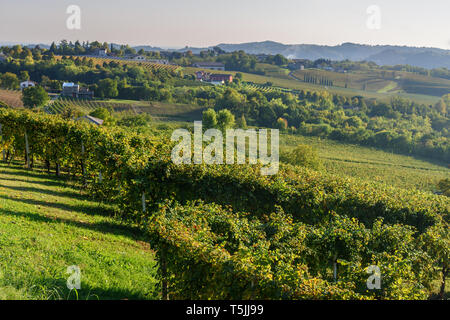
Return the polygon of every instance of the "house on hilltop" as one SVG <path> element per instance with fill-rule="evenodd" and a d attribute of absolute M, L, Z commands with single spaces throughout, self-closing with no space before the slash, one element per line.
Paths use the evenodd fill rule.
<path fill-rule="evenodd" d="M 208 82 L 215 85 L 219 85 L 227 83 L 231 83 L 233 80 L 233 76 L 230 74 L 213 74 L 206 72 L 202 71 L 198 71 L 197 73 L 196 71 L 196 77 L 197 81 Z"/>
<path fill-rule="evenodd" d="M 145 61 L 147 60 L 146 56 L 140 55 L 133 57 L 133 60 L 138 61 Z"/>
<path fill-rule="evenodd" d="M 29 87 L 35 87 L 36 85 L 37 84 L 33 81 L 26 80 L 28 81 L 24 81 L 20 83 L 20 89 L 23 90 Z"/>
<path fill-rule="evenodd" d="M 206 69 L 222 71 L 225 71 L 225 66 L 223 63 L 215 62 L 199 62 L 193 64 L 193 67 Z"/>
<path fill-rule="evenodd" d="M 70 83 L 63 83 L 62 89 L 61 96 L 74 98 L 83 99 L 92 99 L 94 96 L 94 92 L 89 90 L 88 88 L 84 88 L 79 86 L 78 84 Z"/>
<path fill-rule="evenodd" d="M 211 74 L 210 77 L 210 82 L 213 84 L 220 84 L 231 83 L 233 80 L 233 76 L 230 74 Z"/>
<path fill-rule="evenodd" d="M 96 49 L 94 53 L 97 56 L 106 57 L 107 55 L 107 50 L 105 49 Z"/>

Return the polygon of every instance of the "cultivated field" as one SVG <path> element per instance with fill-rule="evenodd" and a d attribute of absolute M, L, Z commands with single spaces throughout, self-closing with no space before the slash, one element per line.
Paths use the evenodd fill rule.
<path fill-rule="evenodd" d="M 392 84 L 387 82 L 380 92 L 363 90 L 352 88 L 339 87 L 335 86 L 331 87 L 303 82 L 303 77 L 299 80 L 292 77 L 278 76 L 266 76 L 241 72 L 240 72 L 243 76 L 243 81 L 259 85 L 266 85 L 269 81 L 273 87 L 295 90 L 300 90 L 321 91 L 326 90 L 333 94 L 337 94 L 349 97 L 358 96 L 362 96 L 368 99 L 376 99 L 380 101 L 390 101 L 392 97 L 399 96 L 422 104 L 433 105 L 439 101 L 441 96 L 436 96 L 424 94 L 410 93 L 390 91 L 386 92 L 382 91 L 390 88 L 385 86 L 392 86 Z M 182 71 L 186 74 L 195 74 L 195 72 L 203 69 L 189 67 L 185 67 Z M 226 73 L 234 75 L 239 72 L 231 71 L 221 71 L 207 70 L 208 72 L 215 73 Z"/>
<path fill-rule="evenodd" d="M 164 69 L 170 71 L 176 71 L 180 69 L 180 67 L 175 65 L 171 65 L 157 64 L 155 63 L 138 61 L 128 60 L 115 59 L 109 58 L 93 57 L 87 56 L 86 58 L 93 61 L 94 65 L 98 65 L 97 64 L 101 65 L 106 62 L 106 63 L 115 62 L 120 64 L 133 65 L 137 65 L 143 67 L 147 69 L 152 70 Z M 56 59 L 62 59 L 62 56 L 56 56 Z M 83 60 L 83 56 L 75 56 L 73 57 L 78 57 Z"/>
<path fill-rule="evenodd" d="M 21 99 L 22 94 L 20 90 L 16 90 L 0 89 L 0 101 L 5 103 L 9 106 L 13 107 L 14 108 L 18 108 L 23 107 L 23 103 Z"/>
<path fill-rule="evenodd" d="M 98 108 L 105 108 L 114 110 L 118 111 L 129 110 L 133 110 L 134 105 L 140 103 L 136 101 L 132 104 L 126 102 L 118 101 L 106 101 L 86 100 L 82 100 L 67 98 L 61 98 L 51 102 L 44 108 L 48 113 L 55 114 L 59 114 L 63 112 L 68 108 L 75 108 L 81 111 L 88 113 Z"/>
<path fill-rule="evenodd" d="M 440 97 L 450 92 L 450 80 L 420 75 L 409 72 L 380 70 L 360 71 L 345 73 L 341 73 L 317 69 L 308 69 L 294 71 L 292 75 L 301 80 L 306 76 L 311 76 L 319 78 L 324 78 L 333 81 L 333 86 L 344 87 L 347 85 L 347 88 L 366 91 L 372 91 L 380 93 L 403 93 L 428 95 Z"/>
<path fill-rule="evenodd" d="M 318 152 L 319 156 L 323 163 L 323 170 L 336 175 L 353 177 L 368 181 L 375 181 L 385 183 L 392 186 L 408 189 L 417 189 L 427 191 L 435 191 L 438 181 L 446 178 L 450 178 L 450 170 L 442 163 L 431 163 L 425 159 L 419 159 L 414 157 L 389 153 L 381 150 L 333 141 L 316 137 L 307 137 L 296 135 L 281 134 L 281 141 L 280 152 L 286 152 L 292 149 L 299 144 L 305 144 L 313 146 Z"/>

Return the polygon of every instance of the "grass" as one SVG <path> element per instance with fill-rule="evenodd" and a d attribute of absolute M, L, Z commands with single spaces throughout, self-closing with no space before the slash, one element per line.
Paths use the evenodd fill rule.
<path fill-rule="evenodd" d="M 408 90 L 411 92 L 394 91 L 384 92 L 388 86 L 394 86 L 390 81 L 373 81 L 373 91 L 364 90 L 356 88 L 348 88 L 337 86 L 335 81 L 335 86 L 331 87 L 327 87 L 320 85 L 303 82 L 303 75 L 297 79 L 291 77 L 287 77 L 279 71 L 273 72 L 268 75 L 260 75 L 240 72 L 243 76 L 243 81 L 262 85 L 271 82 L 274 87 L 284 88 L 294 90 L 298 90 L 321 91 L 325 90 L 333 94 L 337 94 L 349 97 L 358 96 L 362 96 L 368 99 L 375 99 L 386 102 L 390 101 L 392 97 L 399 96 L 416 102 L 422 104 L 433 105 L 440 100 L 440 96 L 426 94 L 422 94 L 413 90 Z M 186 74 L 193 74 L 197 71 L 205 69 L 189 67 L 184 67 L 182 71 Z M 234 75 L 238 72 L 234 71 L 222 71 L 206 70 L 211 73 L 226 73 Z M 437 84 L 438 88 L 442 89 L 440 84 Z M 308 68 L 305 72 L 310 70 Z M 435 86 L 433 84 L 429 86 Z"/>
<path fill-rule="evenodd" d="M 280 138 L 280 152 L 286 152 L 292 149 L 299 144 L 305 144 L 313 146 L 318 152 L 319 156 L 323 163 L 323 169 L 330 173 L 342 176 L 349 176 L 369 181 L 378 181 L 397 187 L 411 189 L 411 188 L 426 191 L 435 191 L 438 181 L 445 178 L 450 178 L 450 171 L 444 163 L 430 163 L 429 160 L 403 155 L 395 154 L 373 148 L 343 143 L 316 137 L 307 137 L 295 135 L 282 134 Z"/>
<path fill-rule="evenodd" d="M 304 75 L 311 75 L 319 78 L 323 77 L 333 81 L 335 87 L 347 87 L 352 89 L 382 93 L 397 93 L 425 95 L 440 97 L 449 92 L 450 92 L 450 80 L 421 75 L 409 72 L 401 71 L 373 70 L 348 72 L 349 73 L 342 73 L 317 69 L 307 69 L 294 71 L 293 75 L 303 81 Z"/>
<path fill-rule="evenodd" d="M 1 101 L 14 108 L 19 108 L 23 107 L 23 103 L 21 99 L 22 95 L 20 90 L 16 90 L 2 89 L 0 87 L 0 101 Z"/>
<path fill-rule="evenodd" d="M 0 299 L 151 299 L 157 299 L 156 260 L 147 240 L 137 228 L 122 224 L 109 215 L 113 208 L 89 200 L 72 185 L 63 179 L 51 176 L 37 170 L 31 172 L 18 165 L 7 166 L 1 162 L 0 167 Z M 67 268 L 75 264 L 81 268 L 81 290 L 67 290 L 66 282 L 70 274 L 66 274 Z"/>

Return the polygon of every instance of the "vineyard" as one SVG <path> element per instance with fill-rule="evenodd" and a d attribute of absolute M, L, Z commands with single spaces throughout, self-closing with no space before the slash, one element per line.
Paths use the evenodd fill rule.
<path fill-rule="evenodd" d="M 103 108 L 112 109 L 116 111 L 131 110 L 133 109 L 133 105 L 128 103 L 118 102 L 101 101 L 89 100 L 84 100 L 68 98 L 59 98 L 58 100 L 52 101 L 44 108 L 47 113 L 52 114 L 60 114 L 69 108 L 75 108 L 87 113 L 92 111 L 98 108 Z"/>
<path fill-rule="evenodd" d="M 55 116 L 1 108 L 0 116 L 3 132 L 2 149 L 6 151 L 8 161 L 25 153 L 28 165 L 42 160 L 50 168 L 62 168 L 83 181 L 87 191 L 97 199 L 118 206 L 121 219 L 142 225 L 152 239 L 151 244 L 157 251 L 162 298 L 181 299 L 425 299 L 432 293 L 435 280 L 445 280 L 448 270 L 450 239 L 448 224 L 450 205 L 448 198 L 424 192 L 394 188 L 374 182 L 370 183 L 334 176 L 300 167 L 282 166 L 278 176 L 260 176 L 260 165 L 245 166 L 233 165 L 175 165 L 171 160 L 172 143 L 164 138 L 148 136 L 116 128 L 101 128 L 63 120 Z M 366 285 L 367 268 L 374 265 L 381 269 L 383 287 L 370 291 Z"/>
<path fill-rule="evenodd" d="M 243 84 L 242 82 L 243 89 L 244 88 L 251 91 L 271 92 L 275 91 L 280 92 L 291 92 L 294 90 L 282 88 L 265 85 L 257 84 L 249 82 L 244 82 Z"/>
<path fill-rule="evenodd" d="M 12 107 L 15 108 L 19 108 L 23 107 L 23 103 L 21 97 L 22 95 L 20 90 L 19 90 L 0 89 L 0 102 L 6 103 L 7 105 Z"/>
<path fill-rule="evenodd" d="M 103 65 L 103 63 L 107 63 L 114 62 L 123 65 L 137 65 L 149 70 L 159 70 L 161 69 L 169 71 L 178 71 L 180 68 L 180 66 L 174 65 L 170 65 L 158 64 L 149 62 L 141 61 L 126 60 L 120 59 L 108 58 L 94 57 L 86 56 L 87 60 L 91 60 L 94 65 Z M 56 56 L 55 58 L 59 60 L 62 59 L 62 56 Z M 85 57 L 79 56 L 80 59 Z M 72 56 L 75 58 L 77 56 Z"/>

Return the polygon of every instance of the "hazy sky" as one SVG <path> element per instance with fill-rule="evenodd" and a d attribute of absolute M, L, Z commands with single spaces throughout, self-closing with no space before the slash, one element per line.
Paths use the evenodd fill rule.
<path fill-rule="evenodd" d="M 373 44 L 390 44 L 435 47 L 450 49 L 450 0 L 307 0 L 161 0 L 0 0 L 0 42 L 49 43 L 54 40 L 95 40 L 135 45 L 142 44 L 166 47 L 199 46 L 207 46 L 222 43 L 235 43 L 270 40 L 290 44 L 307 43 L 335 45 L 345 42 Z M 81 9 L 81 30 L 69 30 L 66 26 L 66 21 L 69 16 L 66 12 L 68 5 L 78 5 Z M 369 16 L 366 11 L 370 5 L 377 5 L 381 10 L 381 20 L 380 29 L 369 29 L 366 24 Z"/>

